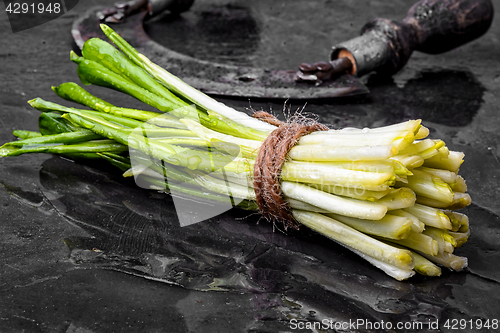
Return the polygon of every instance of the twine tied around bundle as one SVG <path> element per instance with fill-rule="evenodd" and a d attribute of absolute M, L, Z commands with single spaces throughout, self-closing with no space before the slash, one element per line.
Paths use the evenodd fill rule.
<path fill-rule="evenodd" d="M 305 118 L 288 122 L 283 122 L 272 115 L 264 111 L 260 111 L 253 113 L 253 117 L 271 124 L 278 127 L 266 139 L 260 148 L 254 166 L 254 178 L 253 182 L 257 204 L 262 215 L 268 220 L 274 223 L 282 223 L 285 229 L 289 228 L 298 229 L 300 225 L 294 218 L 292 214 L 291 209 L 285 200 L 280 185 L 280 178 L 282 166 L 286 160 L 288 152 L 298 141 L 303 136 L 316 131 L 327 131 L 328 127 L 313 120 Z"/>

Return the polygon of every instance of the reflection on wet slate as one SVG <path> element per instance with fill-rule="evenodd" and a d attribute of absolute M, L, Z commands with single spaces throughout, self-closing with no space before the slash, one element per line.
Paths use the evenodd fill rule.
<path fill-rule="evenodd" d="M 408 119 L 419 119 L 449 126 L 465 126 L 471 123 L 483 102 L 483 95 L 485 89 L 472 73 L 467 71 L 434 69 L 422 71 L 415 77 L 407 81 L 402 88 L 398 88 L 392 78 L 382 77 L 375 75 L 370 77 L 368 83 L 374 103 L 383 105 L 385 113 L 393 117 L 392 121 L 396 122 Z"/>
<path fill-rule="evenodd" d="M 500 296 L 489 293 L 500 284 L 500 266 L 491 264 L 500 261 L 500 217 L 474 205 L 466 211 L 472 222 L 473 233 L 469 242 L 459 252 L 470 258 L 470 268 L 467 272 L 455 273 L 444 271 L 440 278 L 415 277 L 406 282 L 397 282 L 333 242 L 306 229 L 286 235 L 273 231 L 272 225 L 245 211 L 233 210 L 211 220 L 181 228 L 171 198 L 165 194 L 137 188 L 133 182 L 120 177 L 116 170 L 101 166 L 89 166 L 55 157 L 45 161 L 40 172 L 41 190 L 60 215 L 88 233 L 88 237 L 65 235 L 65 242 L 70 249 L 70 258 L 77 267 L 111 269 L 195 290 L 216 291 L 235 291 L 252 295 L 256 309 L 266 309 L 277 315 L 263 319 L 276 321 L 284 317 L 321 321 L 324 317 L 340 321 L 359 318 L 375 321 L 388 320 L 409 320 L 426 322 L 437 319 L 472 319 L 471 312 L 484 318 L 492 318 L 500 301 Z M 11 193 L 21 199 L 27 193 L 10 188 Z M 463 297 L 470 297 L 475 309 L 468 309 Z"/>

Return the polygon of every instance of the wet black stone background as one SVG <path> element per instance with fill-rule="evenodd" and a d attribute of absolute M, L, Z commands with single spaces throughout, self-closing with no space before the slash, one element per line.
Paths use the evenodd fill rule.
<path fill-rule="evenodd" d="M 500 208 L 498 192 L 500 188 L 500 106 L 500 26 L 497 19 L 483 38 L 446 54 L 432 56 L 416 53 L 402 72 L 389 79 L 373 76 L 362 78 L 372 92 L 367 98 L 308 103 L 306 109 L 319 115 L 321 122 L 335 126 L 379 126 L 418 117 L 430 128 L 432 137 L 444 139 L 450 148 L 466 152 L 466 161 L 460 172 L 466 179 L 474 203 L 464 211 L 470 216 L 472 235 L 467 244 L 456 253 L 469 257 L 469 270 L 459 273 L 444 272 L 441 278 L 415 277 L 405 282 L 395 281 L 342 248 L 309 231 L 283 235 L 250 213 L 234 210 L 202 223 L 180 229 L 171 197 L 137 188 L 133 181 L 122 179 L 117 171 L 107 166 L 74 162 L 50 155 L 29 155 L 0 160 L 0 332 L 311 332 L 307 329 L 294 330 L 289 320 L 347 322 L 351 320 L 424 322 L 439 320 L 441 332 L 496 331 L 492 330 L 453 329 L 442 326 L 448 320 L 500 320 Z M 413 1 L 281 1 L 200 1 L 180 18 L 160 17 L 146 26 L 149 34 L 158 41 L 181 52 L 209 60 L 270 68 L 293 68 L 298 62 L 326 60 L 331 44 L 356 36 L 362 25 L 373 17 L 402 18 Z M 3 9 L 0 15 L 0 143 L 13 140 L 12 129 L 36 130 L 38 113 L 25 102 L 37 96 L 64 104 L 49 88 L 67 81 L 78 81 L 75 65 L 69 61 L 69 50 L 76 49 L 70 33 L 72 22 L 81 13 L 96 5 L 111 4 L 115 1 L 84 0 L 64 16 L 35 28 L 13 34 Z M 258 100 L 220 99 L 241 110 L 251 107 L 280 113 L 284 103 Z M 138 102 L 102 88 L 88 88 L 111 102 L 141 108 Z M 303 103 L 290 102 L 291 109 L 301 108 Z M 500 16 L 500 7 L 496 3 L 496 17 Z"/>

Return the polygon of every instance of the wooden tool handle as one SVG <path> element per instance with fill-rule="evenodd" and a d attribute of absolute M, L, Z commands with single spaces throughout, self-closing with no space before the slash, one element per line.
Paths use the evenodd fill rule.
<path fill-rule="evenodd" d="M 401 69 L 406 63 L 414 50 L 435 54 L 447 51 L 464 44 L 484 34 L 490 27 L 493 17 L 493 6 L 490 0 L 421 0 L 411 7 L 406 17 L 400 22 L 378 18 L 371 21 L 362 28 L 361 36 L 334 47 L 331 56 L 331 60 L 343 57 L 349 58 L 353 64 L 352 74 L 362 75 L 372 71 L 376 71 L 389 75 L 393 74 Z"/>
<path fill-rule="evenodd" d="M 413 31 L 409 38 L 413 38 L 414 49 L 420 51 L 427 53 L 434 54 L 445 52 L 464 44 L 477 38 L 485 33 L 490 26 L 493 18 L 493 6 L 490 0 L 421 0 L 411 7 L 407 15 L 403 20 L 402 24 Z"/>

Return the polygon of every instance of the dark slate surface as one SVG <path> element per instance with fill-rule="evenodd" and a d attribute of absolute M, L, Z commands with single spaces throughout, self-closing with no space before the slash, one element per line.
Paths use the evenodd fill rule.
<path fill-rule="evenodd" d="M 479 40 L 451 52 L 434 56 L 415 53 L 404 70 L 389 80 L 371 76 L 364 79 L 372 93 L 364 99 L 308 103 L 306 110 L 318 114 L 322 122 L 339 126 L 378 126 L 413 118 L 422 118 L 434 137 L 444 139 L 452 149 L 466 152 L 466 162 L 460 170 L 467 181 L 474 204 L 465 211 L 471 218 L 472 237 L 458 253 L 469 257 L 469 270 L 459 273 L 444 272 L 441 278 L 416 277 L 399 283 L 333 243 L 309 231 L 285 236 L 247 212 L 232 211 L 202 223 L 180 229 L 171 197 L 137 188 L 132 181 L 122 179 L 116 170 L 104 165 L 77 163 L 50 155 L 29 155 L 0 160 L 0 332 L 308 332 L 312 329 L 293 329 L 292 318 L 309 323 L 331 320 L 338 323 L 361 319 L 374 322 L 423 322 L 425 326 L 438 320 L 442 332 L 470 331 L 470 320 L 500 320 L 500 218 L 499 118 L 500 86 L 500 25 L 495 20 L 489 32 Z M 247 4 L 243 1 L 216 1 L 196 3 L 191 12 L 171 22 L 161 18 L 147 25 L 148 32 L 159 41 L 185 53 L 194 52 L 202 58 L 247 65 L 288 68 L 300 62 L 326 59 L 330 45 L 356 35 L 364 23 L 373 17 L 402 18 L 413 1 L 314 1 L 288 8 L 286 2 Z M 69 51 L 76 48 L 70 35 L 72 20 L 92 6 L 113 1 L 81 1 L 71 12 L 41 26 L 13 34 L 4 11 L 0 16 L 0 143 L 11 141 L 13 128 L 36 130 L 38 112 L 27 105 L 26 101 L 36 96 L 62 103 L 49 87 L 68 81 L 78 82 L 75 65 L 69 61 Z M 281 111 L 283 102 L 222 99 L 241 110 L 247 108 Z M 140 108 L 140 103 L 101 88 L 90 87 L 91 91 L 112 102 Z M 467 330 L 444 328 L 446 320 L 467 320 Z M 303 106 L 292 102 L 292 110 Z"/>

